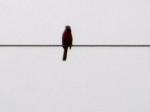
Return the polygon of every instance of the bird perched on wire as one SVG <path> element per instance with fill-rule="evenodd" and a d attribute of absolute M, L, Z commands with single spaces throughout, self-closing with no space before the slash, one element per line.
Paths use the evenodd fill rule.
<path fill-rule="evenodd" d="M 62 36 L 62 45 L 64 49 L 63 57 L 63 61 L 66 61 L 67 57 L 68 46 L 71 50 L 72 44 L 73 39 L 72 36 L 71 28 L 68 24 L 65 28 L 65 29 Z"/>

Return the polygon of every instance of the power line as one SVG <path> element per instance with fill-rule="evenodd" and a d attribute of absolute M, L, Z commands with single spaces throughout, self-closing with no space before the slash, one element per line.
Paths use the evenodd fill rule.
<path fill-rule="evenodd" d="M 146 44 L 148 45 L 144 45 L 132 44 L 108 44 L 110 45 L 106 44 L 101 45 L 103 44 L 96 44 L 98 45 L 94 44 L 81 44 L 79 45 L 71 45 L 74 47 L 150 47 L 150 45 Z M 56 44 L 50 44 L 52 45 L 48 44 L 50 45 L 46 44 L 48 45 L 44 44 L 46 45 L 42 44 L 2 44 L 4 45 L 0 45 L 0 47 L 62 47 L 62 45 Z"/>

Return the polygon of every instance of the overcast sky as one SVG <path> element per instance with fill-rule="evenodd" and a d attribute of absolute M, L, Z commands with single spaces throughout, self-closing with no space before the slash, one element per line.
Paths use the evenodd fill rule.
<path fill-rule="evenodd" d="M 149 0 L 127 0 L 123 1 L 117 0 L 58 0 L 0 0 L 0 35 L 1 43 L 40 43 L 44 44 L 47 43 L 54 44 L 61 43 L 61 35 L 65 25 L 70 24 L 72 28 L 74 35 L 74 42 L 80 44 L 112 44 L 119 44 L 123 43 L 132 44 L 141 44 L 150 43 L 150 35 L 149 31 L 150 27 L 150 4 Z"/>
<path fill-rule="evenodd" d="M 72 48 L 69 52 L 67 61 L 63 63 L 62 58 L 63 48 L 44 48 L 20 47 L 15 48 L 7 47 L 8 48 L 0 47 L 0 111 L 3 112 L 149 112 L 150 110 L 150 57 L 150 47 L 114 48 Z M 150 0 L 0 0 L 0 44 L 61 44 L 61 38 L 65 25 L 71 25 L 74 39 L 73 44 L 150 44 Z"/>

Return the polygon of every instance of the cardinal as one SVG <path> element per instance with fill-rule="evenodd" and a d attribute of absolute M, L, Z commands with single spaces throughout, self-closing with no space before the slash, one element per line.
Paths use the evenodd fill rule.
<path fill-rule="evenodd" d="M 65 29 L 62 36 L 62 45 L 64 50 L 63 57 L 63 61 L 66 61 L 67 57 L 68 46 L 71 50 L 72 44 L 72 39 L 73 41 L 71 30 L 71 28 L 68 24 L 65 28 Z"/>

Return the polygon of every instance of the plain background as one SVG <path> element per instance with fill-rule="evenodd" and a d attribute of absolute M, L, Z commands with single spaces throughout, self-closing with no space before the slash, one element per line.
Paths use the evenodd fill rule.
<path fill-rule="evenodd" d="M 62 58 L 63 49 L 59 47 L 55 48 L 43 48 L 34 48 L 30 47 L 26 48 L 22 48 L 0 47 L 0 111 L 3 112 L 111 112 L 149 112 L 150 110 L 150 58 L 150 47 L 122 48 L 123 47 L 114 48 L 73 48 L 69 52 L 67 61 L 63 63 Z M 74 38 L 74 44 L 150 44 L 150 0 L 60 0 L 0 0 L 0 44 L 61 44 L 61 36 L 64 29 L 65 25 L 71 25 Z"/>

